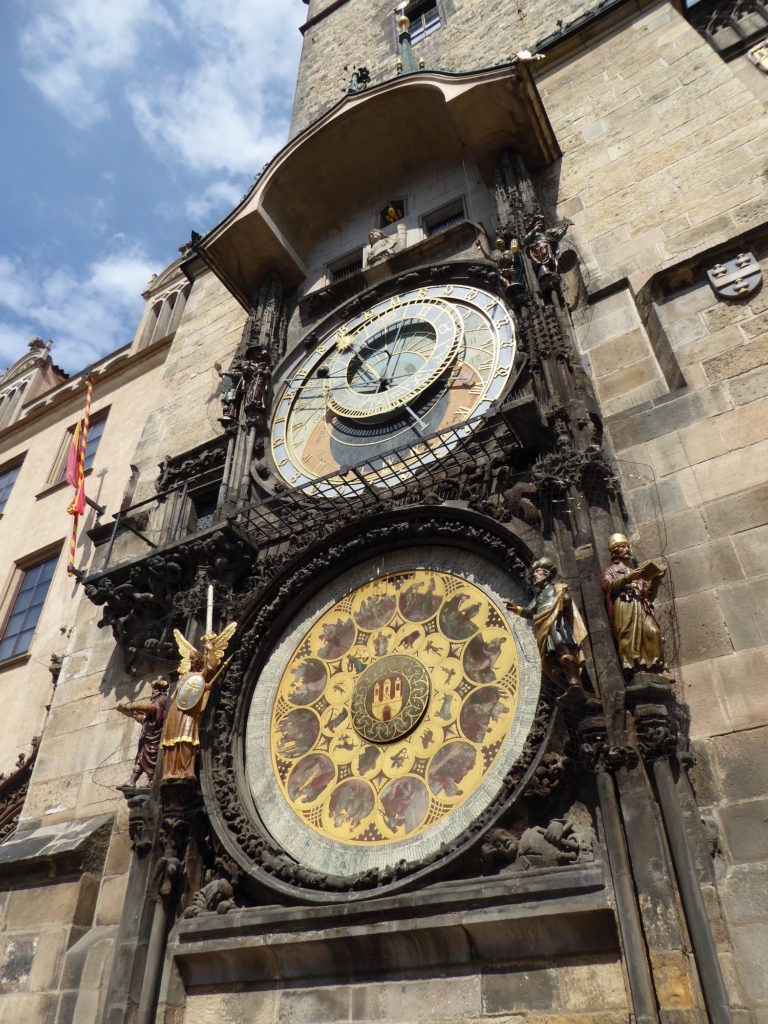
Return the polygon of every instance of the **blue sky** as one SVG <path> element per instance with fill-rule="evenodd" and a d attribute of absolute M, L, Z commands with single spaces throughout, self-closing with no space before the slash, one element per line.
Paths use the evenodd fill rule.
<path fill-rule="evenodd" d="M 151 276 L 173 260 L 192 228 L 202 232 L 222 218 L 246 190 L 259 169 L 285 143 L 301 42 L 298 27 L 307 15 L 302 0 L 227 0 L 220 6 L 205 0 L 7 0 L 0 10 L 0 132 L 3 141 L 0 173 L 0 369 L 17 360 L 32 337 L 53 338 L 53 359 L 71 373 L 132 339 L 143 305 L 140 295 Z"/>

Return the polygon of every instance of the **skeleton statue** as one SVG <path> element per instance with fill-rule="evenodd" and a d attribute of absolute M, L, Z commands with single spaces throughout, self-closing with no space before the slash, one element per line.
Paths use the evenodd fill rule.
<path fill-rule="evenodd" d="M 541 286 L 548 289 L 557 285 L 558 279 L 558 270 L 557 249 L 572 222 L 566 219 L 562 224 L 554 228 L 547 229 L 544 216 L 539 212 L 532 217 L 526 227 L 526 233 L 523 240 Z"/>

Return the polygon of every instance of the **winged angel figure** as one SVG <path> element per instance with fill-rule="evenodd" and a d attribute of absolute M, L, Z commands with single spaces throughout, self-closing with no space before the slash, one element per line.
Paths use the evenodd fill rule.
<path fill-rule="evenodd" d="M 199 747 L 199 723 L 207 704 L 213 683 L 226 665 L 220 663 L 238 623 L 232 621 L 220 634 L 207 633 L 201 637 L 202 651 L 193 646 L 178 630 L 173 630 L 180 657 L 178 685 L 166 717 L 162 742 L 163 754 L 161 782 L 194 779 L 196 758 Z"/>

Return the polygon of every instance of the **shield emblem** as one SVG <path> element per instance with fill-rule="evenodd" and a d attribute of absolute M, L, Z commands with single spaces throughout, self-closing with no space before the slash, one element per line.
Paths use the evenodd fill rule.
<path fill-rule="evenodd" d="M 738 254 L 735 258 L 717 264 L 711 269 L 707 273 L 711 286 L 718 297 L 727 298 L 743 298 L 753 293 L 761 282 L 762 272 L 752 252 Z"/>
<path fill-rule="evenodd" d="M 186 677 L 180 684 L 176 694 L 176 703 L 179 709 L 186 712 L 192 711 L 200 701 L 205 691 L 205 681 L 202 675 L 196 673 Z"/>
<path fill-rule="evenodd" d="M 399 675 L 393 675 L 378 680 L 374 683 L 371 705 L 371 715 L 379 721 L 388 722 L 398 715 L 403 705 L 403 677 Z"/>

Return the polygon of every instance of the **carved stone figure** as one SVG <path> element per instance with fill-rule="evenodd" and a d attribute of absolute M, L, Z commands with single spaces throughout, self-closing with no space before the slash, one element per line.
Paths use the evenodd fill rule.
<path fill-rule="evenodd" d="M 577 803 L 562 817 L 554 818 L 545 826 L 536 825 L 524 829 L 518 839 L 514 831 L 502 827 L 491 830 L 483 843 L 481 851 L 481 862 L 486 872 L 503 865 L 513 865 L 514 870 L 522 871 L 543 868 L 551 868 L 567 864 L 592 862 L 595 858 L 595 833 L 588 819 L 588 813 L 582 804 Z"/>
<path fill-rule="evenodd" d="M 199 746 L 199 723 L 208 701 L 213 683 L 220 673 L 221 659 L 236 628 L 237 623 L 231 622 L 219 636 L 207 632 L 201 639 L 204 648 L 200 652 L 188 642 L 178 630 L 173 630 L 181 659 L 179 667 L 179 682 L 166 719 L 161 745 L 163 749 L 162 781 L 194 779 L 196 757 Z"/>
<path fill-rule="evenodd" d="M 580 614 L 573 602 L 565 582 L 556 582 L 557 568 L 549 558 L 543 557 L 532 564 L 534 600 L 524 607 L 511 602 L 507 602 L 506 607 L 511 611 L 532 621 L 544 669 L 554 681 L 568 687 L 581 687 L 581 673 L 585 660 L 581 647 L 588 634 Z"/>
<path fill-rule="evenodd" d="M 245 403 L 246 412 L 250 415 L 254 413 L 265 412 L 267 408 L 267 402 L 271 373 L 269 364 L 264 357 L 247 364 L 246 381 L 247 389 Z"/>
<path fill-rule="evenodd" d="M 633 561 L 629 541 L 623 534 L 613 534 L 608 541 L 613 562 L 601 572 L 601 582 L 606 608 L 616 642 L 625 679 L 631 678 L 636 671 L 662 672 L 664 668 L 663 640 L 653 605 L 660 582 L 667 570 L 651 560 L 638 567 Z"/>
<path fill-rule="evenodd" d="M 366 265 L 369 267 L 386 260 L 390 258 L 400 247 L 401 238 L 399 233 L 387 235 L 384 231 L 378 228 L 373 228 L 369 233 L 368 239 L 369 243 L 369 248 Z"/>
<path fill-rule="evenodd" d="M 142 724 L 134 765 L 128 786 L 134 787 L 143 773 L 151 785 L 154 777 L 167 703 L 168 682 L 159 677 L 152 681 L 150 698 L 142 701 L 136 701 L 117 706 L 116 710 Z"/>
<path fill-rule="evenodd" d="M 566 220 L 560 225 L 554 228 L 547 229 L 544 216 L 539 213 L 533 216 L 526 227 L 526 233 L 524 237 L 524 243 L 538 279 L 542 286 L 551 288 L 557 281 L 558 270 L 557 251 L 560 242 L 573 222 Z"/>
<path fill-rule="evenodd" d="M 224 914 L 234 907 L 233 890 L 229 881 L 224 878 L 210 880 L 199 890 L 195 893 L 189 906 L 184 910 L 183 917 L 188 919 L 196 917 L 206 913 L 213 913 Z"/>
<path fill-rule="evenodd" d="M 226 390 L 221 400 L 223 408 L 220 422 L 225 426 L 236 423 L 239 417 L 240 408 L 247 388 L 246 375 L 249 364 L 236 363 L 231 370 L 223 371 L 218 361 L 213 365 L 220 378 L 227 382 Z"/>

